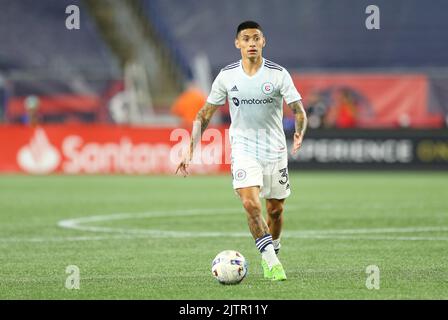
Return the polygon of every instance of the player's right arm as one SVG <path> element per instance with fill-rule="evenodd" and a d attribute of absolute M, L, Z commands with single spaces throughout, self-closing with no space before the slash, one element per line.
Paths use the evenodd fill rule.
<path fill-rule="evenodd" d="M 184 154 L 182 159 L 176 170 L 176 175 L 180 171 L 185 178 L 188 174 L 187 168 L 193 157 L 193 152 L 198 143 L 201 139 L 202 135 L 208 126 L 211 118 L 218 108 L 220 106 L 206 102 L 204 106 L 199 110 L 193 123 L 192 133 L 191 135 L 189 148 Z"/>
<path fill-rule="evenodd" d="M 224 105 L 227 95 L 226 87 L 223 82 L 223 72 L 221 71 L 213 82 L 210 93 L 204 106 L 199 110 L 193 123 L 193 127 L 191 137 L 189 149 L 184 154 L 182 160 L 178 166 L 176 172 L 180 171 L 185 178 L 188 174 L 187 168 L 193 157 L 193 152 L 196 146 L 201 139 L 202 135 L 206 129 L 214 113 L 220 106 Z"/>

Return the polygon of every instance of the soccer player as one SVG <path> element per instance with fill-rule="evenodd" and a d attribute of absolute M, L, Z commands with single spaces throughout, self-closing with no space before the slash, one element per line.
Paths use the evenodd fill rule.
<path fill-rule="evenodd" d="M 215 111 L 228 99 L 231 113 L 231 125 L 229 131 L 230 142 L 232 151 L 231 160 L 233 187 L 240 198 L 247 215 L 249 228 L 262 257 L 261 261 L 264 277 L 276 281 L 287 279 L 285 271 L 277 256 L 280 248 L 280 238 L 283 221 L 283 209 L 285 200 L 290 194 L 287 163 L 287 146 L 282 124 L 284 99 L 295 115 L 295 131 L 292 152 L 297 152 L 302 143 L 307 124 L 307 117 L 301 101 L 301 97 L 295 87 L 288 70 L 277 64 L 262 57 L 262 53 L 266 40 L 259 24 L 252 21 L 246 21 L 238 25 L 235 42 L 236 48 L 240 50 L 242 59 L 223 68 L 215 79 L 210 93 L 205 104 L 198 113 L 194 122 L 189 150 L 185 153 L 181 162 L 177 168 L 176 173 L 180 170 L 184 177 L 188 175 L 187 168 L 192 159 L 194 150 Z M 263 218 L 260 197 L 266 199 L 267 219 Z"/>

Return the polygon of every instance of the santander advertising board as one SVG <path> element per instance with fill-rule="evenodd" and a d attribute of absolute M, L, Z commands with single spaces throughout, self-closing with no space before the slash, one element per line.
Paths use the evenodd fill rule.
<path fill-rule="evenodd" d="M 160 129 L 138 128 L 114 128 L 106 127 L 88 128 L 82 127 L 76 128 L 38 127 L 34 129 L 13 128 L 9 127 L 9 134 L 5 133 L 5 128 L 0 128 L 0 138 L 6 142 L 3 155 L 0 159 L 0 171 L 21 172 L 32 174 L 49 174 L 53 173 L 84 174 L 174 174 L 180 159 L 189 142 L 189 136 L 183 137 L 178 135 L 173 138 L 173 129 L 165 128 Z M 214 158 L 210 161 L 193 163 L 189 168 L 192 173 L 208 173 L 224 171 L 221 159 L 222 142 L 215 140 L 199 151 L 198 157 L 202 159 L 210 158 L 210 149 L 213 149 Z"/>

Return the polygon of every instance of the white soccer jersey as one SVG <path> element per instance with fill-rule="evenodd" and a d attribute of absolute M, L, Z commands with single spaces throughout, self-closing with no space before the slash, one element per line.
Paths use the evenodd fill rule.
<path fill-rule="evenodd" d="M 260 160 L 271 161 L 276 161 L 287 153 L 286 140 L 282 124 L 283 114 L 283 98 L 287 104 L 302 99 L 294 85 L 291 77 L 286 69 L 264 58 L 261 67 L 252 77 L 248 75 L 243 71 L 241 60 L 227 66 L 220 71 L 213 84 L 207 102 L 214 105 L 223 105 L 228 97 L 231 119 L 229 133 L 232 150 L 232 156 L 239 155 L 246 155 Z"/>

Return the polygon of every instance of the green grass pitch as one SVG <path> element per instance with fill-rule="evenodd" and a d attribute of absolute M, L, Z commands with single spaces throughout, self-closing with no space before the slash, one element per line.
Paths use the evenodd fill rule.
<path fill-rule="evenodd" d="M 59 176 L 37 177 L 6 175 L 0 177 L 0 299 L 448 299 L 448 174 L 441 172 L 363 172 L 297 172 L 290 175 L 292 194 L 287 201 L 280 257 L 288 276 L 288 281 L 278 283 L 263 280 L 259 254 L 249 233 L 244 212 L 232 189 L 230 176 L 200 176 L 184 178 L 172 176 Z M 225 249 L 239 250 L 249 262 L 249 273 L 241 284 L 233 286 L 220 285 L 211 275 L 211 261 L 217 253 Z M 65 289 L 68 265 L 76 265 L 80 271 L 80 290 Z M 379 290 L 366 288 L 366 267 L 375 264 L 379 269 Z"/>

